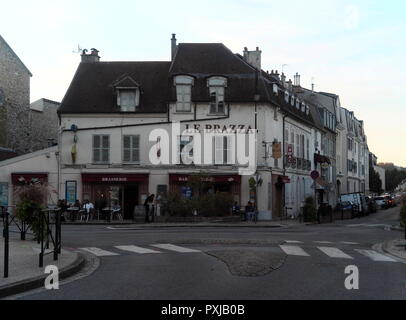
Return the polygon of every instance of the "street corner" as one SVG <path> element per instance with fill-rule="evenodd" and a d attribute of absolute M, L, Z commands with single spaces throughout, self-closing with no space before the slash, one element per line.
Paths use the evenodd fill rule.
<path fill-rule="evenodd" d="M 384 252 L 396 257 L 400 259 L 405 263 L 406 263 L 406 240 L 400 239 L 395 239 L 397 240 L 392 240 L 384 242 L 382 245 L 382 249 Z"/>
<path fill-rule="evenodd" d="M 81 253 L 70 250 L 62 250 L 58 260 L 54 261 L 52 255 L 48 254 L 44 256 L 44 265 L 42 268 L 38 267 L 38 258 L 40 250 L 35 242 L 11 241 L 10 246 L 9 268 L 10 270 L 8 277 L 0 279 L 0 298 L 6 298 L 15 295 L 25 293 L 31 290 L 46 287 L 46 282 L 50 275 L 53 276 L 53 284 L 59 281 L 70 277 L 81 271 L 85 264 L 85 258 Z"/>
<path fill-rule="evenodd" d="M 283 252 L 274 248 L 229 248 L 231 249 L 219 250 L 207 250 L 205 253 L 221 261 L 226 264 L 230 272 L 233 276 L 244 277 L 259 277 L 264 276 L 282 267 L 287 257 Z"/>

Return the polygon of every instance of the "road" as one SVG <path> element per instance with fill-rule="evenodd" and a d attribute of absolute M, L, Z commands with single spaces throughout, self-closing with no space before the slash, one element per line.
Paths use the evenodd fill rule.
<path fill-rule="evenodd" d="M 362 299 L 406 299 L 406 263 L 392 259 L 373 250 L 372 245 L 389 240 L 403 238 L 403 232 L 390 230 L 387 226 L 396 225 L 400 208 L 393 208 L 359 219 L 339 221 L 333 224 L 315 225 L 296 225 L 280 228 L 239 228 L 235 227 L 207 228 L 108 228 L 104 226 L 64 226 L 63 231 L 64 246 L 84 253 L 89 258 L 89 265 L 86 270 L 72 279 L 62 282 L 59 291 L 49 291 L 39 289 L 13 298 L 30 300 L 89 299 L 115 300 L 120 299 L 153 300 L 199 300 L 203 299 L 218 300 L 331 299 L 357 300 Z M 344 285 L 346 277 L 345 270 L 350 264 L 359 268 L 359 290 L 347 290 Z"/>

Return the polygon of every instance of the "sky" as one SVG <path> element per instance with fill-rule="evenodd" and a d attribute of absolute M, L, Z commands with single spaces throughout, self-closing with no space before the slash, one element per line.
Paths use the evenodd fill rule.
<path fill-rule="evenodd" d="M 170 34 L 176 33 L 178 42 L 222 42 L 235 53 L 242 53 L 244 46 L 253 49 L 259 46 L 262 51 L 262 69 L 267 70 L 283 70 L 289 79 L 297 72 L 301 75 L 301 85 L 310 88 L 314 82 L 316 91 L 332 92 L 339 95 L 342 106 L 353 111 L 359 120 L 364 120 L 370 150 L 378 157 L 378 162 L 391 162 L 406 167 L 406 40 L 406 2 L 402 0 L 381 1 L 371 0 L 350 1 L 346 0 L 217 0 L 193 1 L 119 0 L 113 1 L 97 0 L 34 0 L 3 0 L 1 6 L 0 33 L 33 74 L 31 81 L 31 101 L 43 98 L 59 101 L 63 99 L 80 61 L 78 46 L 83 49 L 98 48 L 102 61 L 170 61 Z"/>

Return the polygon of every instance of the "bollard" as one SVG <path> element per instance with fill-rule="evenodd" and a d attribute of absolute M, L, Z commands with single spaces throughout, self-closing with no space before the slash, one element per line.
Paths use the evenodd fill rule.
<path fill-rule="evenodd" d="M 54 261 L 56 261 L 58 260 L 59 246 L 59 226 L 58 228 L 59 222 L 59 211 L 54 211 L 55 217 L 55 239 L 54 250 Z"/>
<path fill-rule="evenodd" d="M 42 212 L 40 211 L 38 212 L 39 216 L 38 215 L 39 223 L 39 236 L 41 247 L 41 251 L 39 255 L 39 267 L 41 268 L 43 267 L 44 249 L 44 236 L 43 234 L 44 230 L 43 225 Z"/>
<path fill-rule="evenodd" d="M 2 210 L 3 210 L 4 218 L 5 223 L 3 227 L 4 229 L 4 235 L 5 239 L 4 246 L 4 278 L 8 278 L 9 276 L 9 227 L 8 214 L 7 209 L 3 207 Z"/>

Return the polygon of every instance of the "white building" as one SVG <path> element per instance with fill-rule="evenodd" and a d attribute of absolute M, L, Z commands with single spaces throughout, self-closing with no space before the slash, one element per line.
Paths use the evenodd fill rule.
<path fill-rule="evenodd" d="M 256 199 L 249 186 L 250 178 L 259 178 L 258 195 L 259 218 L 263 220 L 276 219 L 287 214 L 297 216 L 306 196 L 315 195 L 310 174 L 315 168 L 316 145 L 322 145 L 322 136 L 314 121 L 310 105 L 293 92 L 293 87 L 276 73 L 264 72 L 261 68 L 261 51 L 245 49 L 244 55 L 234 54 L 221 43 L 199 44 L 178 44 L 173 36 L 171 61 L 157 62 L 101 62 L 97 50 L 93 49 L 90 54 L 83 53 L 81 63 L 59 109 L 60 123 L 59 148 L 32 154 L 31 160 L 19 159 L 1 164 L 0 182 L 8 185 L 8 203 L 15 202 L 13 188 L 19 179 L 44 179 L 54 186 L 60 199 L 65 198 L 70 202 L 88 199 L 94 202 L 103 194 L 109 201 L 121 204 L 126 218 L 132 217 L 135 206 L 140 205 L 149 194 L 164 194 L 177 191 L 187 198 L 189 192 L 187 182 L 191 175 L 204 173 L 211 183 L 210 192 L 229 192 L 240 205 Z M 248 176 L 240 172 L 248 167 L 235 160 L 239 157 L 231 147 L 238 141 L 238 133 L 247 133 L 252 131 L 257 132 L 257 142 L 245 145 L 244 154 L 255 154 L 255 171 Z M 198 149 L 205 157 L 213 150 L 211 161 L 187 164 L 180 160 L 181 154 L 198 155 Z M 199 148 L 197 133 L 216 133 L 222 136 L 203 141 Z M 180 126 L 177 134 L 172 131 L 174 122 Z M 155 164 L 154 157 L 162 161 L 168 157 L 168 162 Z M 162 132 L 150 139 L 157 128 Z M 193 150 L 187 148 L 189 142 L 193 142 Z M 173 154 L 170 150 L 172 146 L 178 147 Z M 243 148 L 240 140 L 236 148 Z M 168 140 L 164 132 L 169 132 Z"/>

